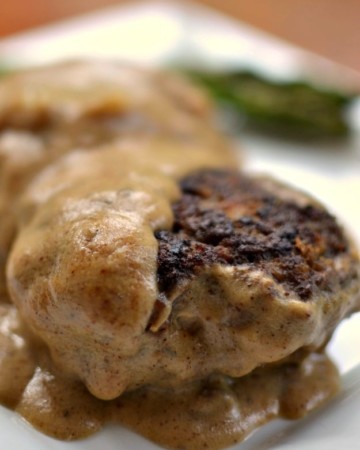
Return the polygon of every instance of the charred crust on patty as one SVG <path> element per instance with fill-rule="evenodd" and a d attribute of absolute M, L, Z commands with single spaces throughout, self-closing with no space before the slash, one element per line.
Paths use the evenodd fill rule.
<path fill-rule="evenodd" d="M 333 291 L 333 285 L 337 285 L 341 276 L 334 266 L 334 258 L 348 251 L 349 244 L 335 218 L 322 207 L 309 198 L 308 203 L 298 202 L 290 196 L 286 199 L 269 188 L 263 179 L 247 176 L 241 173 L 221 170 L 202 170 L 185 177 L 180 183 L 182 194 L 180 199 L 172 205 L 174 220 L 173 228 L 169 231 L 158 231 L 155 235 L 159 243 L 158 260 L 158 284 L 160 292 L 170 294 L 178 285 L 191 279 L 207 267 L 217 264 L 231 266 L 248 265 L 256 267 L 272 277 L 283 286 L 288 295 L 296 295 L 301 301 L 308 301 L 318 289 Z"/>

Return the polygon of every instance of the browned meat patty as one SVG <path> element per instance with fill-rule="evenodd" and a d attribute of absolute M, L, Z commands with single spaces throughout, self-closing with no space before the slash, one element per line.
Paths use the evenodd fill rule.
<path fill-rule="evenodd" d="M 22 228 L 9 258 L 7 278 L 12 298 L 36 334 L 46 342 L 56 363 L 64 370 L 79 377 L 95 396 L 106 399 L 114 398 L 126 390 L 149 384 L 172 386 L 218 373 L 239 377 L 264 364 L 278 362 L 302 349 L 306 352 L 324 346 L 339 321 L 359 307 L 360 275 L 358 256 L 354 247 L 335 220 L 321 205 L 305 194 L 267 178 L 251 177 L 229 170 L 200 170 L 184 178 L 183 167 L 176 158 L 169 175 L 168 153 L 161 154 L 163 159 L 144 166 L 135 161 L 136 177 L 132 171 L 133 156 L 109 147 L 109 162 L 104 150 L 78 156 L 78 172 L 66 161 L 51 170 L 48 182 L 40 176 L 38 189 L 49 192 Z M 57 173 L 69 181 L 63 190 L 52 192 L 52 183 L 57 186 Z M 98 173 L 97 178 L 88 177 L 91 172 Z M 85 169 L 87 159 L 92 170 Z"/>
<path fill-rule="evenodd" d="M 300 299 L 305 301 L 310 300 L 323 291 L 334 293 L 357 276 L 356 265 L 350 272 L 338 271 L 334 264 L 334 258 L 349 252 L 349 243 L 335 219 L 322 207 L 314 203 L 300 204 L 292 199 L 280 199 L 275 188 L 273 192 L 268 189 L 268 181 L 264 182 L 239 173 L 220 170 L 200 171 L 181 180 L 182 198 L 173 205 L 174 223 L 172 231 L 160 231 L 155 234 L 159 242 L 158 277 L 160 292 L 169 293 L 179 285 L 194 277 L 206 267 L 217 264 L 229 266 L 251 265 L 271 276 L 284 287 L 286 296 L 295 295 Z"/>

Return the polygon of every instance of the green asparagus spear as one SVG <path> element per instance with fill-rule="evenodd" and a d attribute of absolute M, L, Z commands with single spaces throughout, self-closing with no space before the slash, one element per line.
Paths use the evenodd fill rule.
<path fill-rule="evenodd" d="M 307 137 L 314 136 L 323 137 L 342 136 L 350 130 L 345 117 L 346 109 L 355 96 L 317 88 L 305 82 L 285 82 L 273 81 L 248 71 L 238 71 L 233 73 L 216 74 L 201 72 L 189 72 L 191 77 L 206 88 L 216 101 L 230 105 L 234 111 L 247 119 L 250 124 L 275 132 Z"/>

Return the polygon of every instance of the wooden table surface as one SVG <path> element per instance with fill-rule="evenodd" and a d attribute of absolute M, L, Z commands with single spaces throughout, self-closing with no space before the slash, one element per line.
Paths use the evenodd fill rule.
<path fill-rule="evenodd" d="M 292 42 L 353 68 L 360 72 L 360 53 L 359 49 L 360 39 L 360 0 L 223 0 L 198 0 L 198 3 L 206 4 Z M 77 15 L 110 5 L 135 2 L 120 0 L 0 0 L 0 36 L 7 36 L 34 27 Z"/>

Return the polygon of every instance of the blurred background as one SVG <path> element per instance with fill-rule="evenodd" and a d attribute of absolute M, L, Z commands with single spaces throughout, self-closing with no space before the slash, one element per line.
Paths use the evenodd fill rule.
<path fill-rule="evenodd" d="M 276 0 L 268 1 L 258 0 L 198 0 L 197 3 L 205 4 L 289 41 L 354 69 L 360 71 L 360 4 L 360 0 Z M 0 37 L 6 36 L 35 27 L 47 24 L 112 5 L 133 4 L 138 2 L 120 0 L 3 0 L 0 5 Z"/>

